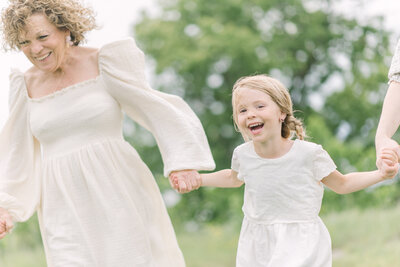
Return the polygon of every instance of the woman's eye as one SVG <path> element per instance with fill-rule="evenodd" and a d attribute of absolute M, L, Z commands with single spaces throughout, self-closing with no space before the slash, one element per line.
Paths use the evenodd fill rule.
<path fill-rule="evenodd" d="M 21 41 L 23 42 L 19 42 L 19 44 L 20 46 L 24 46 L 28 44 L 28 41 Z"/>
<path fill-rule="evenodd" d="M 42 35 L 38 37 L 40 38 L 38 39 L 44 39 L 49 36 L 47 35 Z"/>

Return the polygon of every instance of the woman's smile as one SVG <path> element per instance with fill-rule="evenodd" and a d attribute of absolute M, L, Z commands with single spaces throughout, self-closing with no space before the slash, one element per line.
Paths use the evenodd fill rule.
<path fill-rule="evenodd" d="M 53 52 L 50 52 L 42 56 L 38 56 L 34 58 L 39 61 L 43 61 L 49 57 L 52 53 Z"/>

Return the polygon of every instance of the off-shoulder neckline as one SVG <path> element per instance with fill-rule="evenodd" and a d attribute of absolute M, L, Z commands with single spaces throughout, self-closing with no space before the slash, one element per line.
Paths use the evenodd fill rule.
<path fill-rule="evenodd" d="M 118 45 L 126 43 L 134 40 L 131 38 L 127 38 L 115 41 L 102 45 L 98 50 L 97 59 L 97 63 L 99 74 L 94 78 L 92 78 L 67 86 L 49 94 L 39 97 L 34 98 L 30 97 L 28 92 L 27 85 L 25 79 L 25 74 L 21 71 L 17 69 L 13 69 L 12 72 L 16 73 L 17 75 L 21 76 L 23 86 L 23 90 L 26 97 L 30 102 L 41 102 L 48 99 L 53 98 L 59 95 L 63 94 L 72 89 L 84 86 L 98 81 L 102 75 L 102 67 L 101 69 L 102 61 L 101 56 L 104 50 L 110 49 Z"/>

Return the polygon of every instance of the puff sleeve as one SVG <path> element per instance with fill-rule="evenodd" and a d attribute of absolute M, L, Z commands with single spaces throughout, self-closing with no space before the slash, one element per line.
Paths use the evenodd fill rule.
<path fill-rule="evenodd" d="M 29 120 L 28 103 L 23 74 L 19 72 L 13 71 L 10 76 L 9 115 L 9 117 L 0 135 L 0 207 L 5 208 L 10 214 L 15 221 L 19 222 L 28 220 L 36 210 L 40 201 L 40 182 L 39 178 L 40 166 L 40 146 L 37 140 L 33 136 L 30 130 Z"/>
<path fill-rule="evenodd" d="M 319 181 L 320 181 L 331 173 L 336 170 L 336 166 L 332 159 L 327 152 L 323 149 L 321 145 L 314 145 L 314 150 L 312 154 L 313 158 L 313 174 L 315 179 Z"/>
<path fill-rule="evenodd" d="M 400 39 L 397 44 L 395 52 L 393 57 L 392 60 L 388 75 L 389 81 L 389 83 L 393 81 L 400 82 Z"/>
<path fill-rule="evenodd" d="M 137 47 L 134 40 L 130 38 L 105 45 L 99 50 L 99 67 L 108 91 L 121 106 L 122 110 L 131 118 L 151 132 L 155 138 L 161 153 L 164 164 L 164 175 L 167 177 L 171 171 L 187 169 L 206 170 L 212 170 L 215 166 L 204 130 L 198 118 L 188 105 L 180 97 L 153 90 L 145 80 L 145 60 L 143 52 Z"/>

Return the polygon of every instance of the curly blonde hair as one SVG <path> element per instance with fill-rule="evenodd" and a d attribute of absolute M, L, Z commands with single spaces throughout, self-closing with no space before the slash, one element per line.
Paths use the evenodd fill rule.
<path fill-rule="evenodd" d="M 2 10 L 1 19 L 1 28 L 3 35 L 3 48 L 6 50 L 17 50 L 21 48 L 20 43 L 20 37 L 26 24 L 26 20 L 33 14 L 36 13 L 43 14 L 49 21 L 51 23 L 61 30 L 69 30 L 71 34 L 71 40 L 75 46 L 85 40 L 84 34 L 89 31 L 97 27 L 95 20 L 95 16 L 94 12 L 91 8 L 85 7 L 77 0 L 9 0 L 9 6 Z"/>
<path fill-rule="evenodd" d="M 243 87 L 261 91 L 269 95 L 273 101 L 277 104 L 281 112 L 287 115 L 282 123 L 281 136 L 285 138 L 291 138 L 295 134 L 299 139 L 303 140 L 307 137 L 305 131 L 302 121 L 294 117 L 293 112 L 293 104 L 289 93 L 286 87 L 278 80 L 263 74 L 259 75 L 241 77 L 233 86 L 232 95 L 233 118 L 235 123 L 235 127 L 242 135 L 246 142 L 252 139 L 243 132 L 238 125 L 237 95 L 238 89 Z"/>

